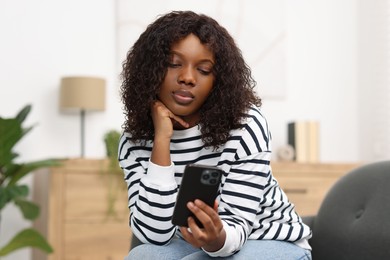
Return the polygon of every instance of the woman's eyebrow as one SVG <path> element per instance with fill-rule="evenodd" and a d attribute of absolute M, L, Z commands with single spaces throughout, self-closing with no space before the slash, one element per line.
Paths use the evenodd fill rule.
<path fill-rule="evenodd" d="M 173 50 L 170 51 L 170 56 L 176 55 L 181 56 L 183 56 L 180 52 Z"/>
<path fill-rule="evenodd" d="M 180 52 L 173 50 L 170 51 L 170 55 L 171 59 L 174 55 L 180 56 L 178 57 L 183 58 L 185 55 Z M 210 64 L 214 65 L 214 60 L 209 58 L 203 58 L 198 61 L 198 63 L 212 63 Z"/>

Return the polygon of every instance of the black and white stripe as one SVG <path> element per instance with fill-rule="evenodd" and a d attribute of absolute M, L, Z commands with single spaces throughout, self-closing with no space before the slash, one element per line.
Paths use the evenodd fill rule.
<path fill-rule="evenodd" d="M 247 121 L 243 122 L 241 129 L 231 130 L 231 136 L 226 144 L 217 150 L 210 148 L 204 148 L 201 138 L 201 134 L 197 126 L 189 129 L 174 132 L 171 142 L 171 158 L 174 166 L 169 174 L 164 172 L 169 180 L 162 180 L 154 181 L 151 176 L 158 176 L 158 167 L 151 167 L 149 160 L 152 148 L 152 143 L 148 142 L 144 145 L 131 142 L 127 133 L 123 133 L 119 147 L 119 158 L 120 164 L 124 171 L 124 178 L 128 186 L 128 204 L 130 211 L 130 222 L 134 234 L 143 242 L 161 245 L 168 243 L 178 230 L 174 227 L 170 221 L 185 165 L 195 163 L 217 166 L 224 170 L 219 197 L 219 214 L 224 222 L 227 235 L 236 238 L 231 240 L 232 245 L 224 245 L 231 250 L 223 254 L 231 254 L 239 250 L 247 239 L 268 239 L 290 241 L 306 248 L 310 248 L 306 241 L 311 235 L 311 231 L 302 221 L 295 211 L 292 205 L 273 177 L 270 164 L 271 152 L 271 137 L 266 120 L 258 108 L 254 107 L 248 111 Z"/>

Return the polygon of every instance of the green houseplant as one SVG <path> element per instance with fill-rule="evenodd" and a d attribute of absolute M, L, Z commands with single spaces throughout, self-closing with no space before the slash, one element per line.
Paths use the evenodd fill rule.
<path fill-rule="evenodd" d="M 33 220 L 39 216 L 39 206 L 28 200 L 29 188 L 27 185 L 20 184 L 20 180 L 28 174 L 40 168 L 55 166 L 59 164 L 56 160 L 50 159 L 24 163 L 16 161 L 18 154 L 14 152 L 14 147 L 27 133 L 33 129 L 33 126 L 23 128 L 22 124 L 31 110 L 31 105 L 27 105 L 13 118 L 4 118 L 0 117 L 0 215 L 5 206 L 10 203 L 14 203 L 21 211 L 24 218 L 28 220 Z M 0 249 L 0 257 L 8 254 L 16 250 L 26 247 L 34 247 L 48 253 L 53 251 L 51 247 L 42 235 L 32 228 L 28 228 L 21 231 Z"/>
<path fill-rule="evenodd" d="M 108 185 L 108 189 L 107 206 L 108 204 L 107 213 L 108 216 L 113 216 L 117 217 L 117 215 L 114 207 L 118 194 L 118 187 L 125 187 L 123 184 L 123 172 L 119 166 L 118 159 L 118 149 L 120 138 L 120 132 L 116 130 L 108 130 L 104 135 L 104 141 L 106 149 L 106 155 L 108 159 L 108 168 L 106 172 L 109 176 L 107 184 Z"/>

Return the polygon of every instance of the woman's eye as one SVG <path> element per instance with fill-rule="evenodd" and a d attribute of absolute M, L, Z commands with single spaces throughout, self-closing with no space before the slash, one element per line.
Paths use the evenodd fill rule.
<path fill-rule="evenodd" d="M 205 69 L 200 69 L 202 68 L 198 69 L 201 74 L 205 75 L 209 75 L 211 72 L 211 70 Z"/>
<path fill-rule="evenodd" d="M 182 65 L 178 63 L 169 63 L 169 67 L 176 68 Z"/>

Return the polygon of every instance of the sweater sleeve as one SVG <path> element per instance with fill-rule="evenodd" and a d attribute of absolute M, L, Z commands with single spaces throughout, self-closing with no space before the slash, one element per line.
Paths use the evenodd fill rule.
<path fill-rule="evenodd" d="M 264 197 L 265 188 L 270 181 L 271 177 L 270 160 L 271 156 L 270 137 L 265 119 L 259 116 L 245 124 L 243 128 L 236 132 L 237 142 L 234 158 L 231 162 L 231 167 L 222 188 L 219 206 L 219 214 L 223 222 L 226 233 L 226 238 L 224 246 L 217 252 L 205 252 L 214 257 L 224 257 L 229 256 L 240 250 L 248 238 L 255 224 L 259 206 Z"/>
<path fill-rule="evenodd" d="M 130 211 L 130 218 L 129 223 L 132 228 L 133 234 L 144 243 L 150 243 L 158 245 L 163 245 L 168 243 L 174 235 L 176 230 L 175 226 L 171 222 L 171 218 L 177 194 L 177 184 L 174 177 L 174 165 L 172 162 L 170 166 L 159 166 L 149 161 L 149 157 L 145 153 L 144 147 L 139 147 L 129 140 L 126 134 L 121 137 L 119 149 L 119 163 L 124 172 L 124 177 L 127 184 L 128 192 L 128 204 Z"/>

